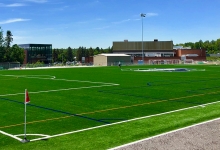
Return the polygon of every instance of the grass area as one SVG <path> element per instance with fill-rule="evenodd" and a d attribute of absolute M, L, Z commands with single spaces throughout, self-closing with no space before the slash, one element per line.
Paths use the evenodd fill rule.
<path fill-rule="evenodd" d="M 191 109 L 164 115 L 147 118 L 120 124 L 112 125 L 111 124 L 136 118 L 153 115 L 219 101 L 220 89 L 220 81 L 219 76 L 220 66 L 202 65 L 198 66 L 190 65 L 183 66 L 179 65 L 162 65 L 158 66 L 123 66 L 121 71 L 118 67 L 77 68 L 29 70 L 6 70 L 0 71 L 0 89 L 0 118 L 2 118 L 0 124 L 0 130 L 13 135 L 23 134 L 24 106 L 24 89 L 28 89 L 31 101 L 27 106 L 27 134 L 35 134 L 56 135 L 89 128 L 106 125 L 111 125 L 92 130 L 51 138 L 45 141 L 37 141 L 24 144 L 6 135 L 0 134 L 0 148 L 5 149 L 105 149 L 162 133 L 196 123 L 220 117 L 219 105 L 218 103 L 204 107 L 198 107 Z M 199 70 L 201 71 L 173 72 L 146 72 L 142 70 L 150 68 L 186 68 Z M 28 135 L 28 139 L 33 140 L 40 137 L 34 135 Z M 137 71 L 138 69 L 143 71 Z"/>

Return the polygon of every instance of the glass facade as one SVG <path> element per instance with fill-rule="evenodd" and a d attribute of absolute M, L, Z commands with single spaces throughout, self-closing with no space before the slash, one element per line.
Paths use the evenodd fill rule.
<path fill-rule="evenodd" d="M 52 44 L 19 44 L 21 45 L 17 45 L 22 48 L 26 51 L 26 55 L 25 58 L 26 56 L 25 60 L 26 58 L 26 63 L 34 63 L 38 61 L 45 62 L 43 63 L 47 64 L 52 62 Z"/>

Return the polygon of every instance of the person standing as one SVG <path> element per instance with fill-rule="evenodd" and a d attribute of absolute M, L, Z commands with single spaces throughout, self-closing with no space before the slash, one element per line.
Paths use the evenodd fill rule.
<path fill-rule="evenodd" d="M 121 62 L 119 60 L 118 66 L 121 68 Z"/>

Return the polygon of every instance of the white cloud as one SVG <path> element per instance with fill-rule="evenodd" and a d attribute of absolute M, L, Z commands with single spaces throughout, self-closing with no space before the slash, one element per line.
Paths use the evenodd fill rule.
<path fill-rule="evenodd" d="M 106 19 L 101 18 L 97 18 L 94 20 L 98 21 L 102 21 Z"/>
<path fill-rule="evenodd" d="M 80 21 L 75 23 L 79 24 L 86 24 L 90 22 L 87 21 Z"/>
<path fill-rule="evenodd" d="M 13 40 L 23 40 L 29 38 L 29 37 L 16 36 L 13 36 Z"/>
<path fill-rule="evenodd" d="M 150 17 L 157 16 L 159 15 L 156 13 L 148 13 L 147 12 L 146 17 Z"/>
<path fill-rule="evenodd" d="M 24 0 L 27 1 L 37 3 L 45 3 L 49 1 L 47 0 Z"/>
<path fill-rule="evenodd" d="M 106 26 L 98 28 L 93 28 L 96 30 L 100 30 L 105 29 L 111 27 L 109 26 Z"/>
<path fill-rule="evenodd" d="M 7 5 L 2 3 L 0 3 L 0 7 L 17 7 L 26 6 L 26 5 L 22 3 L 18 3 L 8 4 Z"/>
<path fill-rule="evenodd" d="M 7 7 L 16 7 L 25 6 L 25 4 L 19 3 L 15 3 L 7 5 Z"/>
<path fill-rule="evenodd" d="M 0 24 L 6 24 L 18 22 L 29 21 L 30 19 L 14 18 L 16 19 L 9 19 L 4 21 L 0 21 Z"/>
<path fill-rule="evenodd" d="M 68 8 L 70 6 L 64 6 L 62 7 L 57 10 L 61 10 L 62 11 Z"/>
<path fill-rule="evenodd" d="M 132 19 L 128 19 L 120 21 L 116 22 L 112 22 L 115 24 L 119 24 L 130 21 Z"/>

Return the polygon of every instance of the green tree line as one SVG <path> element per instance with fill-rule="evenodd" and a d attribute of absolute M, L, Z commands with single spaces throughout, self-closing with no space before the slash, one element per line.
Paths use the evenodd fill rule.
<path fill-rule="evenodd" d="M 69 47 L 66 49 L 62 49 L 54 48 L 52 52 L 53 63 L 54 62 L 66 62 L 71 61 L 69 62 L 76 61 L 82 61 L 82 57 L 91 57 L 98 54 L 105 53 L 112 53 L 112 46 L 111 48 L 109 47 L 105 49 L 99 48 L 100 47 L 92 48 L 93 47 L 88 48 L 81 46 L 78 48 L 73 48 Z"/>
<path fill-rule="evenodd" d="M 13 36 L 10 30 L 7 30 L 6 35 L 5 37 L 4 37 L 2 28 L 0 26 L 0 62 L 20 62 L 22 65 L 25 57 L 24 51 L 25 50 L 21 48 L 16 44 L 15 44 L 11 46 L 11 45 L 13 41 Z"/>
<path fill-rule="evenodd" d="M 220 53 L 220 39 L 216 39 L 218 40 L 210 40 L 212 41 L 207 40 L 203 42 L 204 41 L 200 40 L 199 41 L 194 43 L 192 42 L 183 43 L 177 44 L 175 45 L 178 46 L 191 47 L 191 49 L 204 49 L 206 50 L 208 54 L 215 54 Z"/>

